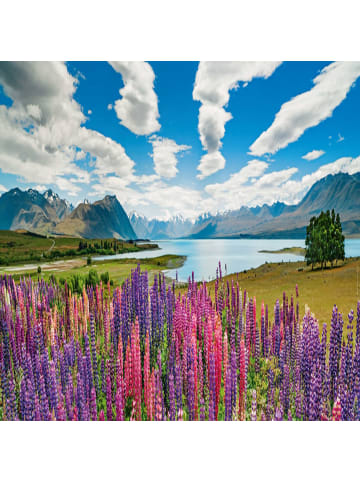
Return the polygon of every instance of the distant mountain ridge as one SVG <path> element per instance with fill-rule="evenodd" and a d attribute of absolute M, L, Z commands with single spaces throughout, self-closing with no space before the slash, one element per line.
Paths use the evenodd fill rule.
<path fill-rule="evenodd" d="M 316 215 L 323 211 L 334 209 L 340 214 L 345 235 L 360 235 L 360 173 L 353 174 L 339 173 L 321 179 L 315 183 L 301 201 L 295 205 L 288 205 L 281 202 L 277 202 L 271 205 L 265 204 L 261 206 L 251 207 L 242 206 L 238 209 L 214 215 L 204 214 L 198 217 L 193 224 L 185 223 L 183 219 L 177 225 L 175 217 L 168 221 L 161 221 L 161 233 L 155 239 L 182 237 L 196 239 L 219 238 L 259 237 L 270 238 L 297 238 L 305 237 L 307 225 L 311 216 Z M 135 219 L 131 218 L 135 230 L 140 229 L 143 237 L 152 237 L 153 227 L 157 225 L 156 220 L 149 220 L 144 217 L 139 216 Z"/>
<path fill-rule="evenodd" d="M 188 235 L 192 232 L 193 224 L 191 221 L 180 216 L 176 216 L 166 221 L 155 219 L 149 219 L 132 211 L 130 215 L 130 221 L 136 233 L 138 238 L 146 238 L 158 240 L 163 239 L 184 237 Z"/>
<path fill-rule="evenodd" d="M 61 198 L 50 189 L 41 194 L 35 189 L 23 190 L 16 188 L 2 194 L 0 198 L 0 229 L 22 229 L 41 234 L 53 234 L 85 237 L 89 238 L 156 239 L 193 238 L 191 239 L 256 237 L 271 238 L 300 238 L 305 236 L 307 225 L 311 216 L 333 208 L 340 213 L 344 234 L 348 236 L 360 236 L 360 173 L 352 174 L 338 173 L 321 179 L 314 184 L 300 202 L 295 205 L 287 205 L 281 202 L 277 202 L 271 205 L 266 204 L 250 208 L 242 205 L 239 209 L 213 215 L 206 213 L 202 214 L 193 222 L 178 215 L 166 221 L 148 218 L 133 212 L 129 217 L 115 196 L 107 196 L 103 199 L 92 203 L 86 200 L 75 208 L 67 201 Z"/>

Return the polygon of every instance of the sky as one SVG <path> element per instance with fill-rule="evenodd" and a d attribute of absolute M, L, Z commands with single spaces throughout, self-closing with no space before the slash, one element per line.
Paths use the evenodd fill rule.
<path fill-rule="evenodd" d="M 205 212 L 214 213 L 280 201 L 290 204 L 298 203 L 315 182 L 329 174 L 344 172 L 351 174 L 360 171 L 359 118 L 360 96 L 360 62 L 112 62 L 0 62 L 0 193 L 15 187 L 37 189 L 41 192 L 50 188 L 75 205 L 86 199 L 94 201 L 114 193 L 128 213 L 135 211 L 150 218 L 166 219 L 178 215 L 193 219 Z"/>

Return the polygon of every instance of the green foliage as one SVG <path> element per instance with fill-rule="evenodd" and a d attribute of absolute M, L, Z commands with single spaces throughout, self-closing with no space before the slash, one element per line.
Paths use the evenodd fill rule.
<path fill-rule="evenodd" d="M 37 271 L 38 274 L 41 274 L 41 266 L 38 266 Z"/>
<path fill-rule="evenodd" d="M 108 271 L 105 272 L 100 275 L 100 278 L 103 283 L 103 284 L 107 284 L 109 281 L 110 280 L 109 273 Z"/>
<path fill-rule="evenodd" d="M 306 249 L 305 258 L 308 265 L 312 264 L 312 270 L 315 264 L 319 263 L 321 268 L 326 267 L 326 263 L 329 261 L 332 267 L 334 262 L 345 259 L 344 237 L 342 233 L 342 228 L 340 219 L 340 215 L 333 210 L 332 209 L 331 214 L 329 210 L 325 213 L 321 212 L 319 216 L 311 218 L 306 231 Z"/>
<path fill-rule="evenodd" d="M 80 274 L 76 273 L 71 276 L 67 281 L 68 286 L 72 293 L 81 293 L 83 289 L 84 283 L 84 279 Z"/>
<path fill-rule="evenodd" d="M 88 266 L 92 264 L 92 260 L 91 256 L 88 256 L 87 260 L 87 264 Z"/>
<path fill-rule="evenodd" d="M 88 274 L 85 278 L 85 285 L 87 286 L 91 286 L 95 287 L 100 281 L 99 276 L 96 270 L 94 269 L 90 269 Z"/>

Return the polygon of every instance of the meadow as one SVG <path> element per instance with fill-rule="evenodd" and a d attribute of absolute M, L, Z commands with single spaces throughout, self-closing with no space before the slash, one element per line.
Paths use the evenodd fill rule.
<path fill-rule="evenodd" d="M 62 259 L 67 259 L 95 255 L 110 255 L 118 253 L 137 252 L 142 250 L 158 248 L 155 243 L 143 243 L 139 245 L 132 241 L 128 242 L 114 239 L 85 239 L 73 237 L 48 237 L 26 231 L 25 230 L 13 231 L 0 230 L 0 266 L 7 266 L 17 264 L 22 264 L 27 262 L 34 263 L 44 263 Z"/>
<path fill-rule="evenodd" d="M 273 282 L 271 267 L 263 266 L 262 282 L 272 293 L 265 293 L 251 285 L 253 273 L 223 278 L 220 265 L 215 281 L 209 284 L 190 281 L 180 292 L 173 283 L 166 283 L 164 273 L 155 274 L 151 283 L 147 272 L 138 265 L 120 286 L 112 287 L 101 282 L 95 286 L 84 286 L 81 293 L 73 293 L 66 282 L 63 286 L 54 280 L 23 278 L 17 282 L 9 275 L 0 276 L 0 360 L 1 374 L 0 419 L 11 420 L 253 420 L 360 420 L 360 303 L 354 302 L 351 311 L 341 312 L 336 305 L 327 310 L 324 323 L 319 321 L 311 309 L 302 306 L 307 294 L 301 292 L 305 285 L 294 282 L 310 274 L 297 269 L 279 286 Z M 352 269 L 351 262 L 331 272 L 340 274 Z M 328 293 L 328 304 L 341 301 L 341 296 Z M 314 273 L 313 287 L 324 273 Z M 275 304 L 261 302 L 267 296 L 270 301 L 276 296 Z"/>

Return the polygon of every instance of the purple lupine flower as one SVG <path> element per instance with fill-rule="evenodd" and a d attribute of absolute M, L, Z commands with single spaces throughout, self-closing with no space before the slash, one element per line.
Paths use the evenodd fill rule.
<path fill-rule="evenodd" d="M 90 417 L 93 421 L 97 420 L 97 413 L 96 394 L 95 387 L 93 387 L 91 388 L 90 399 Z"/>
<path fill-rule="evenodd" d="M 230 366 L 228 366 L 226 371 L 225 386 L 225 420 L 229 422 L 232 418 L 232 414 L 231 395 L 231 370 Z"/>
<path fill-rule="evenodd" d="M 278 406 L 277 406 L 275 410 L 275 415 L 274 420 L 277 421 L 283 421 L 283 408 Z"/>
<path fill-rule="evenodd" d="M 39 387 L 40 403 L 40 407 L 41 419 L 45 421 L 46 421 L 50 420 L 49 405 L 49 404 L 45 388 L 44 376 L 40 375 Z"/>
<path fill-rule="evenodd" d="M 281 393 L 280 395 L 282 406 L 283 404 L 284 412 L 287 413 L 289 409 L 290 382 L 290 378 L 289 367 L 286 363 L 284 367 L 284 372 L 282 380 L 282 384 Z"/>
<path fill-rule="evenodd" d="M 254 388 L 252 391 L 252 398 L 251 415 L 251 421 L 256 421 L 257 419 L 257 396 L 256 391 Z"/>

